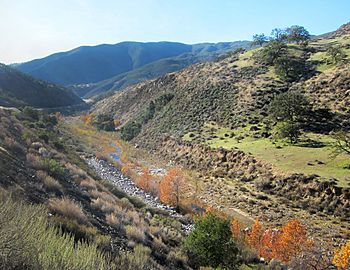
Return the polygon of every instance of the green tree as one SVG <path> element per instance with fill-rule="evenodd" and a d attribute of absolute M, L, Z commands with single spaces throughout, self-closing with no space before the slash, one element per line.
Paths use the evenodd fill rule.
<path fill-rule="evenodd" d="M 345 131 L 338 131 L 333 133 L 332 132 L 331 136 L 335 141 L 333 145 L 333 150 L 334 148 L 333 155 L 336 156 L 343 153 L 350 155 L 350 133 L 346 133 Z"/>
<path fill-rule="evenodd" d="M 22 111 L 23 116 L 36 120 L 39 120 L 39 110 L 28 106 L 26 106 Z"/>
<path fill-rule="evenodd" d="M 271 33 L 272 39 L 276 41 L 283 42 L 287 41 L 287 34 L 285 29 L 276 28 L 271 31 Z"/>
<path fill-rule="evenodd" d="M 299 123 L 285 122 L 279 127 L 278 132 L 278 134 L 280 138 L 288 138 L 291 144 L 298 142 L 299 138 L 301 134 L 301 128 Z"/>
<path fill-rule="evenodd" d="M 328 57 L 328 62 L 338 65 L 339 65 L 345 62 L 347 56 L 346 55 L 342 50 L 340 47 L 339 47 L 332 46 L 327 49 L 326 53 Z"/>
<path fill-rule="evenodd" d="M 286 121 L 294 123 L 302 122 L 307 114 L 310 110 L 310 104 L 307 98 L 302 93 L 298 92 L 287 91 L 287 92 L 277 95 L 274 99 L 270 104 L 270 115 L 275 119 L 281 121 Z"/>
<path fill-rule="evenodd" d="M 276 75 L 283 80 L 290 82 L 296 81 L 302 78 L 307 72 L 307 68 L 305 60 L 301 58 L 295 58 L 287 56 L 283 56 L 281 57 L 280 57 L 274 61 L 274 66 Z"/>
<path fill-rule="evenodd" d="M 201 266 L 220 267 L 228 269 L 236 269 L 240 266 L 239 251 L 232 237 L 230 226 L 230 221 L 225 219 L 220 218 L 209 212 L 206 216 L 198 218 L 195 222 L 195 228 L 186 239 L 184 243 L 184 247 L 188 254 L 190 259 L 190 263 L 196 268 Z"/>
<path fill-rule="evenodd" d="M 93 122 L 93 125 L 98 128 L 96 129 L 108 131 L 113 131 L 115 130 L 115 126 L 113 117 L 109 115 L 101 114 L 96 116 Z"/>
<path fill-rule="evenodd" d="M 140 133 L 142 126 L 140 123 L 133 121 L 131 121 L 127 123 L 121 128 L 121 137 L 123 140 L 130 141 Z"/>
<path fill-rule="evenodd" d="M 272 65 L 279 58 L 286 54 L 286 45 L 280 41 L 276 40 L 273 40 L 268 43 L 257 55 L 258 60 L 266 64 Z"/>
<path fill-rule="evenodd" d="M 263 34 L 255 34 L 254 36 L 253 34 L 253 39 L 252 46 L 259 45 L 257 46 L 261 46 L 267 42 L 268 42 L 268 37 Z"/>
<path fill-rule="evenodd" d="M 310 38 L 310 33 L 302 26 L 294 25 L 286 29 L 286 32 L 288 41 L 293 42 L 295 42 L 299 44 L 307 43 Z"/>
<path fill-rule="evenodd" d="M 280 138 L 288 138 L 292 144 L 293 143 L 297 142 L 301 134 L 302 125 L 307 115 L 310 110 L 310 104 L 306 97 L 302 93 L 288 91 L 277 96 L 273 100 L 270 105 L 270 109 L 269 109 L 271 117 L 278 121 L 283 122 L 278 128 L 278 134 Z"/>

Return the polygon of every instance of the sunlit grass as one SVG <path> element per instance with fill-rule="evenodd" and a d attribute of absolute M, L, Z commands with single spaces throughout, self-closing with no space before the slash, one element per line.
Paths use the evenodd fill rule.
<path fill-rule="evenodd" d="M 250 126 L 233 130 L 226 128 L 216 127 L 218 129 L 211 135 L 208 131 L 215 126 L 208 124 L 200 136 L 205 139 L 205 143 L 213 148 L 238 149 L 251 154 L 259 159 L 264 161 L 274 166 L 275 170 L 281 173 L 303 173 L 308 175 L 315 174 L 327 178 L 335 178 L 339 180 L 339 186 L 348 186 L 350 182 L 350 171 L 344 167 L 350 163 L 350 157 L 345 155 L 340 155 L 336 158 L 332 157 L 332 150 L 331 145 L 333 141 L 329 136 L 317 134 L 304 134 L 302 140 L 310 139 L 324 144 L 324 147 L 307 147 L 303 144 L 297 145 L 291 145 L 284 141 L 279 140 L 275 142 L 273 139 L 261 138 L 255 139 L 249 131 Z M 193 140 L 189 133 L 182 138 L 185 140 Z M 235 135 L 231 139 L 229 136 L 233 133 Z"/>

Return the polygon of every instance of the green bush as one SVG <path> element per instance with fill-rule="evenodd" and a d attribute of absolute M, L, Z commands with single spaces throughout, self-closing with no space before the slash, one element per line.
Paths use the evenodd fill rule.
<path fill-rule="evenodd" d="M 189 257 L 190 264 L 197 268 L 201 266 L 220 267 L 231 269 L 238 269 L 240 264 L 239 251 L 232 237 L 229 220 L 219 218 L 213 214 L 209 213 L 209 214 L 196 220 L 194 229 L 186 239 L 184 243 L 184 247 Z"/>
<path fill-rule="evenodd" d="M 141 130 L 142 126 L 141 124 L 133 121 L 127 123 L 122 127 L 121 132 L 121 138 L 124 140 L 129 141 L 131 140 L 139 134 Z"/>
<path fill-rule="evenodd" d="M 114 119 L 112 116 L 103 114 L 101 114 L 96 116 L 92 124 L 98 129 L 101 130 L 110 131 L 114 131 L 115 129 Z"/>
<path fill-rule="evenodd" d="M 49 158 L 45 158 L 43 161 L 45 167 L 49 175 L 54 177 L 57 178 L 62 179 L 66 176 L 66 172 L 64 168 L 59 162 L 54 159 Z"/>

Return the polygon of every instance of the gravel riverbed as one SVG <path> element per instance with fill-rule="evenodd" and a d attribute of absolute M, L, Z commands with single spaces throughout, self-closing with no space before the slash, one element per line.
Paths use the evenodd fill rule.
<path fill-rule="evenodd" d="M 124 192 L 131 196 L 137 197 L 150 207 L 151 207 L 163 210 L 169 213 L 169 215 L 175 218 L 180 218 L 184 216 L 176 212 L 174 208 L 164 204 L 160 202 L 159 198 L 155 197 L 136 186 L 134 182 L 129 178 L 122 174 L 120 170 L 113 165 L 103 160 L 93 157 L 86 160 L 89 167 L 93 169 L 101 178 L 108 181 Z M 183 230 L 188 233 L 192 230 L 194 224 L 190 224 L 186 225 L 183 225 Z"/>

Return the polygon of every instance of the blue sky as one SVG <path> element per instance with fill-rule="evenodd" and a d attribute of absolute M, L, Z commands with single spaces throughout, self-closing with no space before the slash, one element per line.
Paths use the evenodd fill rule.
<path fill-rule="evenodd" d="M 296 24 L 305 26 L 312 34 L 320 34 L 334 30 L 342 24 L 350 21 L 350 0 L 177 0 L 7 0 L 0 0 L 0 31 L 1 35 L 0 50 L 0 62 L 9 63 L 20 62 L 42 57 L 55 52 L 68 50 L 83 45 L 94 45 L 104 43 L 117 43 L 123 41 L 174 41 L 190 43 L 229 41 L 250 39 L 254 33 L 262 33 L 269 34 L 272 29 L 277 27 L 281 28 Z"/>

